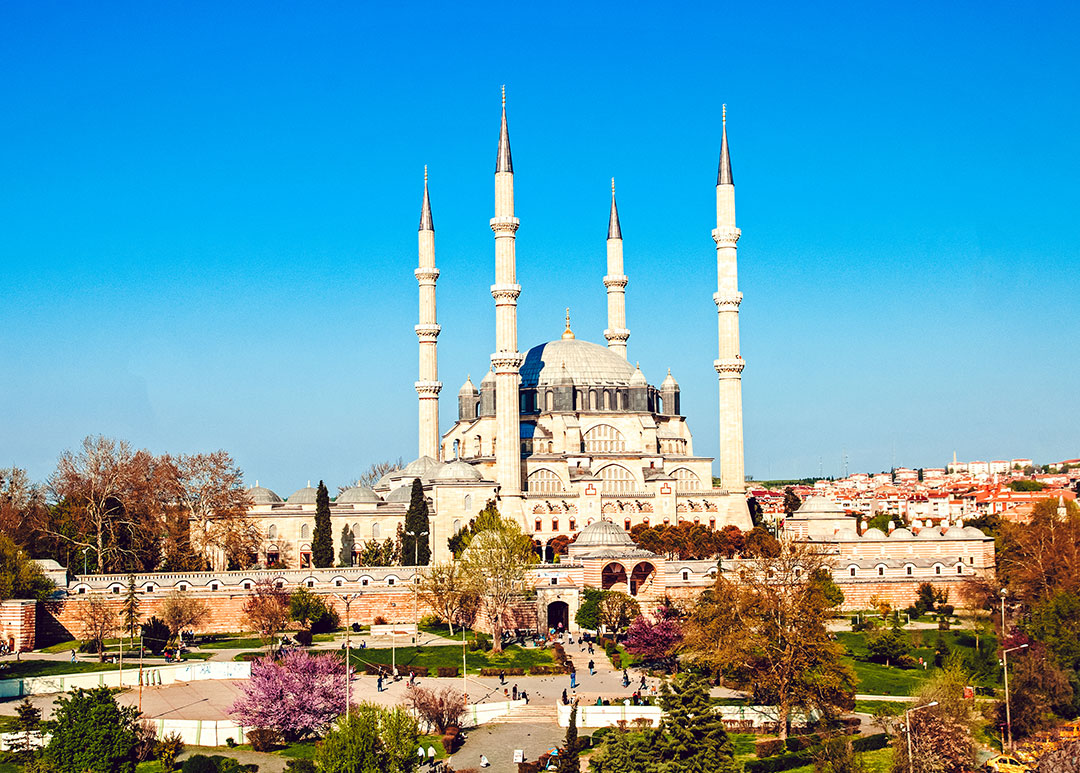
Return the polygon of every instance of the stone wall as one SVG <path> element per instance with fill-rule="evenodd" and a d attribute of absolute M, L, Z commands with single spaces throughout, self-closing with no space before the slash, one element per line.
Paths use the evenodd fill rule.
<path fill-rule="evenodd" d="M 3 601 L 0 605 L 0 638 L 14 651 L 26 651 L 34 649 L 36 645 L 36 602 L 32 600 L 22 600 L 15 599 Z"/>

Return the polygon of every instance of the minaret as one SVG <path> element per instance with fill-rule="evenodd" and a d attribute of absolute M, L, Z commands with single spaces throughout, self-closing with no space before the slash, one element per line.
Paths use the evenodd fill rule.
<path fill-rule="evenodd" d="M 415 384 L 419 400 L 419 410 L 418 455 L 440 460 L 439 407 L 439 396 L 442 386 L 438 379 L 437 354 L 437 339 L 441 329 L 436 320 L 436 287 L 439 271 L 435 266 L 434 231 L 428 188 L 428 173 L 425 165 L 424 174 L 424 193 L 418 235 L 419 266 L 414 272 L 419 285 L 419 323 L 414 327 L 419 341 L 419 379 Z"/>
<path fill-rule="evenodd" d="M 514 178 L 506 115 L 504 86 L 502 90 L 502 116 L 495 174 L 495 216 L 489 221 L 495 240 L 495 282 L 491 287 L 496 313 L 496 350 L 490 357 L 496 380 L 496 480 L 500 485 L 501 499 L 519 498 L 521 494 L 521 470 L 519 408 L 519 369 L 523 359 L 518 351 L 516 316 L 517 299 L 522 291 L 516 280 L 515 234 L 520 222 L 514 215 Z"/>
<path fill-rule="evenodd" d="M 626 327 L 625 298 L 625 289 L 629 279 L 623 272 L 623 244 L 620 223 L 616 203 L 614 177 L 611 184 L 612 195 L 607 240 L 607 274 L 603 279 L 607 292 L 608 326 L 604 333 L 609 349 L 623 357 L 627 358 L 627 341 L 631 333 Z"/>
<path fill-rule="evenodd" d="M 718 359 L 713 363 L 719 379 L 720 467 L 721 488 L 733 493 L 743 493 L 745 489 L 741 386 L 741 373 L 744 367 L 739 344 L 739 307 L 743 295 L 738 291 L 737 272 L 737 245 L 741 232 L 736 226 L 734 188 L 726 128 L 726 105 L 723 105 L 722 141 L 716 187 L 717 223 L 712 235 L 716 245 L 718 288 L 713 298 L 718 310 Z"/>

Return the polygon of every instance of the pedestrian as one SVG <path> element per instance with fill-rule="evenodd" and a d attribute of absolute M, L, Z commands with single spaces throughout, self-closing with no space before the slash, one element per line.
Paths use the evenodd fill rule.
<path fill-rule="evenodd" d="M 595 673 L 595 663 L 592 659 L 588 662 L 588 666 L 590 674 L 590 675 L 594 675 Z"/>
<path fill-rule="evenodd" d="M 568 705 L 569 701 L 568 698 L 568 694 L 566 689 L 565 688 L 562 692 L 562 701 L 563 705 Z"/>
<path fill-rule="evenodd" d="M 529 703 L 529 697 L 527 692 L 523 690 L 522 695 L 522 697 L 526 704 L 527 706 Z"/>
<path fill-rule="evenodd" d="M 630 681 L 627 670 L 623 668 L 623 687 L 626 688 L 630 685 Z"/>
<path fill-rule="evenodd" d="M 433 767 L 436 761 L 436 751 L 433 746 L 434 745 L 429 745 L 427 752 L 428 760 L 428 764 Z"/>
<path fill-rule="evenodd" d="M 576 671 L 571 671 L 570 676 L 570 689 L 576 689 Z"/>
<path fill-rule="evenodd" d="M 377 692 L 383 692 L 383 676 L 380 671 L 377 678 Z"/>
<path fill-rule="evenodd" d="M 488 760 L 484 754 L 480 754 L 480 767 L 485 768 L 491 766 Z"/>
<path fill-rule="evenodd" d="M 588 653 L 590 656 L 594 654 L 594 648 L 592 643 L 590 642 L 588 645 Z"/>
<path fill-rule="evenodd" d="M 519 692 L 517 684 L 512 685 L 512 700 L 517 701 Z"/>
<path fill-rule="evenodd" d="M 647 685 L 646 684 L 646 678 L 644 674 L 641 675 L 640 684 L 640 688 L 641 690 L 645 690 Z"/>
<path fill-rule="evenodd" d="M 71 651 L 70 658 L 70 662 L 75 664 L 76 660 L 76 656 L 75 649 L 72 649 Z"/>
<path fill-rule="evenodd" d="M 399 681 L 400 677 L 399 668 L 395 665 L 393 671 L 393 678 L 394 682 Z"/>
<path fill-rule="evenodd" d="M 505 672 L 504 670 L 500 670 L 499 674 L 500 684 L 502 685 L 506 685 Z"/>

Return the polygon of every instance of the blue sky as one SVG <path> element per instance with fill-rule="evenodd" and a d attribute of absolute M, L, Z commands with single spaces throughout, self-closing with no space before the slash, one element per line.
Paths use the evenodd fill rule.
<path fill-rule="evenodd" d="M 48 4 L 5 3 L 0 31 L 0 266 L 0 461 L 47 477 L 59 453 L 92 432 L 118 436 L 157 452 L 228 449 L 248 475 L 286 494 L 312 478 L 342 484 L 375 460 L 416 454 L 415 238 L 425 163 L 430 165 L 437 247 L 443 430 L 456 415 L 456 393 L 467 373 L 482 377 L 493 343 L 491 199 L 501 83 L 507 84 L 516 177 L 521 348 L 558 337 L 567 305 L 578 337 L 602 342 L 608 178 L 616 176 L 626 255 L 630 353 L 654 384 L 672 367 L 700 454 L 716 452 L 714 188 L 722 103 L 727 103 L 738 211 L 747 472 L 760 478 L 838 472 L 845 450 L 851 471 L 942 464 L 950 457 L 1063 459 L 1078 454 L 1076 318 L 1078 284 L 1077 11 L 1076 4 L 787 4 L 609 5 L 328 4 Z"/>

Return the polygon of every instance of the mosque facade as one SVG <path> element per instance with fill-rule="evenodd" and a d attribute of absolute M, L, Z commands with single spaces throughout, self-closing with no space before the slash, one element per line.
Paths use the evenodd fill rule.
<path fill-rule="evenodd" d="M 393 536 L 404 519 L 414 478 L 422 482 L 431 514 L 429 537 L 434 561 L 450 558 L 446 540 L 493 499 L 503 516 L 517 521 L 543 552 L 558 535 L 574 538 L 584 527 L 604 519 L 627 531 L 639 523 L 658 525 L 690 520 L 718 529 L 730 524 L 746 529 L 752 527 L 745 498 L 738 311 L 742 295 L 738 292 L 734 195 L 725 111 L 716 189 L 716 228 L 712 231 L 717 261 L 718 357 L 713 364 L 719 378 L 720 432 L 720 487 L 713 486 L 713 458 L 695 455 L 692 432 L 681 410 L 680 387 L 670 370 L 656 387 L 628 357 L 629 337 L 625 300 L 629 280 L 624 266 L 622 233 L 613 180 L 603 283 L 607 299 L 608 321 L 603 344 L 580 339 L 571 329 L 569 311 L 561 338 L 520 351 L 517 338 L 517 302 L 522 290 L 516 275 L 516 232 L 520 224 L 514 209 L 514 174 L 504 94 L 495 173 L 493 232 L 495 253 L 493 295 L 496 337 L 487 372 L 477 385 L 468 377 L 457 395 L 457 419 L 440 435 L 438 351 L 435 232 L 426 168 L 418 241 L 419 317 L 415 329 L 418 339 L 418 458 L 370 488 L 356 487 L 342 492 L 330 506 L 336 551 L 342 551 L 342 529 L 348 529 L 356 546 Z M 309 486 L 284 499 L 258 485 L 250 491 L 264 537 L 259 563 L 302 567 L 309 561 L 315 490 Z"/>

